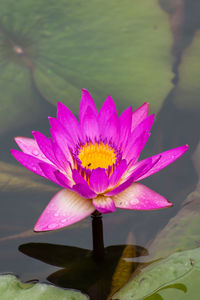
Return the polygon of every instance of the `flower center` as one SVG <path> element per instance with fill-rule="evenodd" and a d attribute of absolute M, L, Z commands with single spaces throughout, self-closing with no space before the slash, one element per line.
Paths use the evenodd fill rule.
<path fill-rule="evenodd" d="M 93 144 L 90 142 L 81 147 L 81 148 L 79 152 L 78 157 L 81 162 L 83 167 L 89 168 L 91 170 L 98 168 L 98 167 L 106 169 L 116 163 L 116 152 L 114 148 L 109 144 L 105 144 L 102 142 Z"/>

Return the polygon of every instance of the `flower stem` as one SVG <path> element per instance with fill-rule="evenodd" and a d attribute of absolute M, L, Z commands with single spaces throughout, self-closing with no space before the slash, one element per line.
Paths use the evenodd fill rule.
<path fill-rule="evenodd" d="M 97 211 L 95 211 L 92 215 L 91 213 L 92 221 L 92 227 L 93 245 L 93 256 L 96 261 L 100 261 L 103 259 L 104 255 L 104 244 L 103 233 L 103 229 L 102 214 Z"/>

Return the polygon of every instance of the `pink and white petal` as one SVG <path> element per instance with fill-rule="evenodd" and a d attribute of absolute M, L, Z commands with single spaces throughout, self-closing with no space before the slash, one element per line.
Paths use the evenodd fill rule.
<path fill-rule="evenodd" d="M 151 157 L 152 160 L 156 160 L 159 156 L 160 158 L 156 164 L 146 173 L 137 179 L 137 181 L 141 180 L 152 175 L 153 174 L 158 172 L 162 169 L 176 160 L 180 157 L 188 150 L 189 146 L 188 145 L 185 145 L 163 152 Z M 138 162 L 135 166 L 139 166 L 139 165 L 144 163 L 148 158 L 144 160 Z"/>
<path fill-rule="evenodd" d="M 99 129 L 97 120 L 97 116 L 96 115 L 93 111 L 90 106 L 88 106 L 83 117 L 82 118 L 81 127 L 82 135 L 85 139 L 89 138 L 90 139 L 94 142 L 95 141 L 95 137 L 99 137 Z"/>
<path fill-rule="evenodd" d="M 54 154 L 54 152 L 52 148 L 52 144 L 51 140 L 46 137 L 46 136 L 39 132 L 33 131 L 32 133 L 39 147 L 42 152 L 47 158 L 50 161 L 55 165 L 59 166 L 58 162 Z"/>
<path fill-rule="evenodd" d="M 113 100 L 110 96 L 108 96 L 101 108 L 99 112 L 98 117 L 99 127 L 101 131 L 103 131 L 105 123 L 114 115 L 117 115 L 117 110 L 115 104 Z"/>
<path fill-rule="evenodd" d="M 149 108 L 149 103 L 146 102 L 132 113 L 132 126 L 131 131 L 133 131 L 146 117 L 147 119 Z"/>
<path fill-rule="evenodd" d="M 48 163 L 52 164 L 52 162 L 50 162 L 42 152 L 39 147 L 35 139 L 24 137 L 15 137 L 15 141 L 21 150 L 25 153 L 35 157 L 39 159 Z"/>
<path fill-rule="evenodd" d="M 75 193 L 66 189 L 63 189 L 56 194 L 51 200 L 41 215 L 34 228 L 35 231 L 45 231 L 54 230 L 68 226 L 81 220 L 93 213 L 95 209 L 93 205 L 91 200 L 83 199 L 82 197 Z"/>
<path fill-rule="evenodd" d="M 42 170 L 39 164 L 44 162 L 35 157 L 17 150 L 13 149 L 9 152 L 15 157 L 15 159 L 19 162 L 25 167 L 34 173 L 43 177 L 47 178 L 43 171 Z M 52 166 L 52 164 L 48 164 L 51 166 Z"/>
<path fill-rule="evenodd" d="M 123 146 L 124 145 L 126 145 L 128 138 L 131 132 L 132 116 L 132 107 L 129 107 L 122 113 L 119 119 L 120 125 L 120 137 L 119 144 Z"/>
<path fill-rule="evenodd" d="M 96 193 L 99 194 L 104 192 L 107 188 L 109 184 L 109 180 L 107 175 L 105 171 L 105 169 L 101 168 L 97 168 L 93 170 L 92 169 L 92 173 L 89 180 L 89 185 L 92 190 Z"/>
<path fill-rule="evenodd" d="M 116 207 L 121 208 L 127 209 L 144 210 L 152 210 L 172 206 L 172 203 L 171 203 L 165 198 L 161 195 L 145 186 L 139 183 L 133 183 L 130 187 L 118 194 L 112 197 L 113 200 L 116 206 Z"/>
<path fill-rule="evenodd" d="M 106 197 L 102 195 L 97 196 L 96 198 L 92 200 L 92 202 L 94 206 L 100 213 L 104 214 L 114 212 L 116 209 L 115 203 L 113 201 L 110 197 Z"/>
<path fill-rule="evenodd" d="M 79 112 L 79 122 L 82 123 L 83 118 L 88 107 L 90 107 L 94 114 L 97 116 L 98 113 L 94 102 L 91 96 L 87 90 L 83 88 L 82 93 L 80 105 Z"/>
<path fill-rule="evenodd" d="M 131 160 L 132 164 L 136 162 L 138 159 L 140 155 L 140 154 L 145 146 L 147 142 L 150 135 L 150 133 L 144 132 L 134 141 L 133 141 L 132 145 L 130 144 L 129 150 L 127 152 L 123 153 L 123 156 L 129 163 Z"/>
<path fill-rule="evenodd" d="M 57 118 L 66 130 L 70 136 L 74 139 L 75 143 L 76 143 L 81 136 L 80 127 L 78 122 L 76 118 L 73 113 L 69 110 L 70 109 L 60 102 L 58 102 L 57 107 Z"/>
<path fill-rule="evenodd" d="M 109 188 L 114 187 L 119 181 L 126 170 L 127 168 L 127 163 L 125 159 L 124 159 L 122 160 L 121 160 L 119 164 L 109 179 Z"/>

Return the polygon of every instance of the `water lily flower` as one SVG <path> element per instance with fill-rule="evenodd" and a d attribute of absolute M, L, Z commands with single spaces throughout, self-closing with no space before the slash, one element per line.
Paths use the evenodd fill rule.
<path fill-rule="evenodd" d="M 113 212 L 118 208 L 140 210 L 152 210 L 171 206 L 171 203 L 159 194 L 138 182 L 143 179 L 159 171 L 177 159 L 187 151 L 188 145 L 172 149 L 139 161 L 139 156 L 149 137 L 154 119 L 154 114 L 148 116 L 148 103 L 145 103 L 134 112 L 130 106 L 118 117 L 114 101 L 109 95 L 101 108 L 99 113 L 91 96 L 87 90 L 83 90 L 81 100 L 79 112 L 79 121 L 65 105 L 59 102 L 57 108 L 57 118 L 49 118 L 51 127 L 50 131 L 52 137 L 48 138 L 39 132 L 33 132 L 34 139 L 23 137 L 16 137 L 15 140 L 22 152 L 15 149 L 11 150 L 12 155 L 24 166 L 33 172 L 54 182 L 63 188 L 51 200 L 35 225 L 34 231 L 45 231 L 58 229 L 74 223 L 88 216 L 96 210 L 103 214 Z"/>

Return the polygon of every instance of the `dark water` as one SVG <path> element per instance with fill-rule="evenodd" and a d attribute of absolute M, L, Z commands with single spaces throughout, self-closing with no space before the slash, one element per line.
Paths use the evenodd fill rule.
<path fill-rule="evenodd" d="M 90 253 L 87 249 L 92 250 L 92 234 L 90 217 L 67 228 L 54 232 L 38 234 L 32 231 L 34 225 L 42 211 L 56 191 L 55 185 L 35 175 L 31 175 L 25 170 L 18 174 L 18 167 L 22 169 L 10 155 L 9 150 L 16 147 L 13 141 L 14 136 L 31 136 L 31 130 L 39 130 L 48 135 L 49 128 L 47 116 L 56 114 L 56 107 L 45 100 L 41 103 L 41 111 L 37 118 L 29 124 L 19 126 L 1 134 L 0 138 L 1 142 L 0 153 L 2 162 L 12 167 L 8 169 L 2 167 L 0 201 L 1 205 L 0 214 L 0 273 L 11 272 L 17 274 L 24 281 L 35 279 L 42 281 L 49 281 L 61 286 L 80 289 L 92 295 L 94 299 L 104 299 L 110 290 L 109 284 L 118 261 L 126 244 L 138 245 L 138 255 L 148 251 L 148 245 L 168 222 L 181 209 L 181 205 L 189 193 L 193 191 L 198 181 L 198 176 L 191 159 L 194 152 L 199 142 L 199 109 L 191 110 L 177 108 L 173 102 L 173 90 L 170 90 L 159 113 L 150 138 L 143 155 L 145 157 L 186 143 L 190 145 L 190 151 L 177 161 L 159 173 L 142 182 L 174 203 L 173 208 L 155 211 L 139 211 L 117 210 L 114 214 L 103 215 L 104 237 L 105 247 L 114 246 L 107 249 L 107 259 L 102 266 L 94 266 L 91 262 Z M 173 50 L 174 60 L 174 81 L 176 85 L 179 79 L 178 68 L 181 61 L 183 52 L 190 44 L 195 33 L 200 28 L 200 7 L 198 1 L 184 0 L 182 15 L 176 15 L 179 19 L 181 30 L 176 33 Z M 92 272 L 101 274 L 95 280 L 91 277 Z M 106 284 L 103 279 L 107 268 L 108 275 Z M 51 275 L 62 268 L 64 271 L 55 275 Z M 83 280 L 84 275 L 88 276 L 88 280 Z M 3 102 L 3 94 L 0 101 Z M 70 271 L 66 268 L 70 265 Z M 30 185 L 25 181 L 29 180 Z"/>

